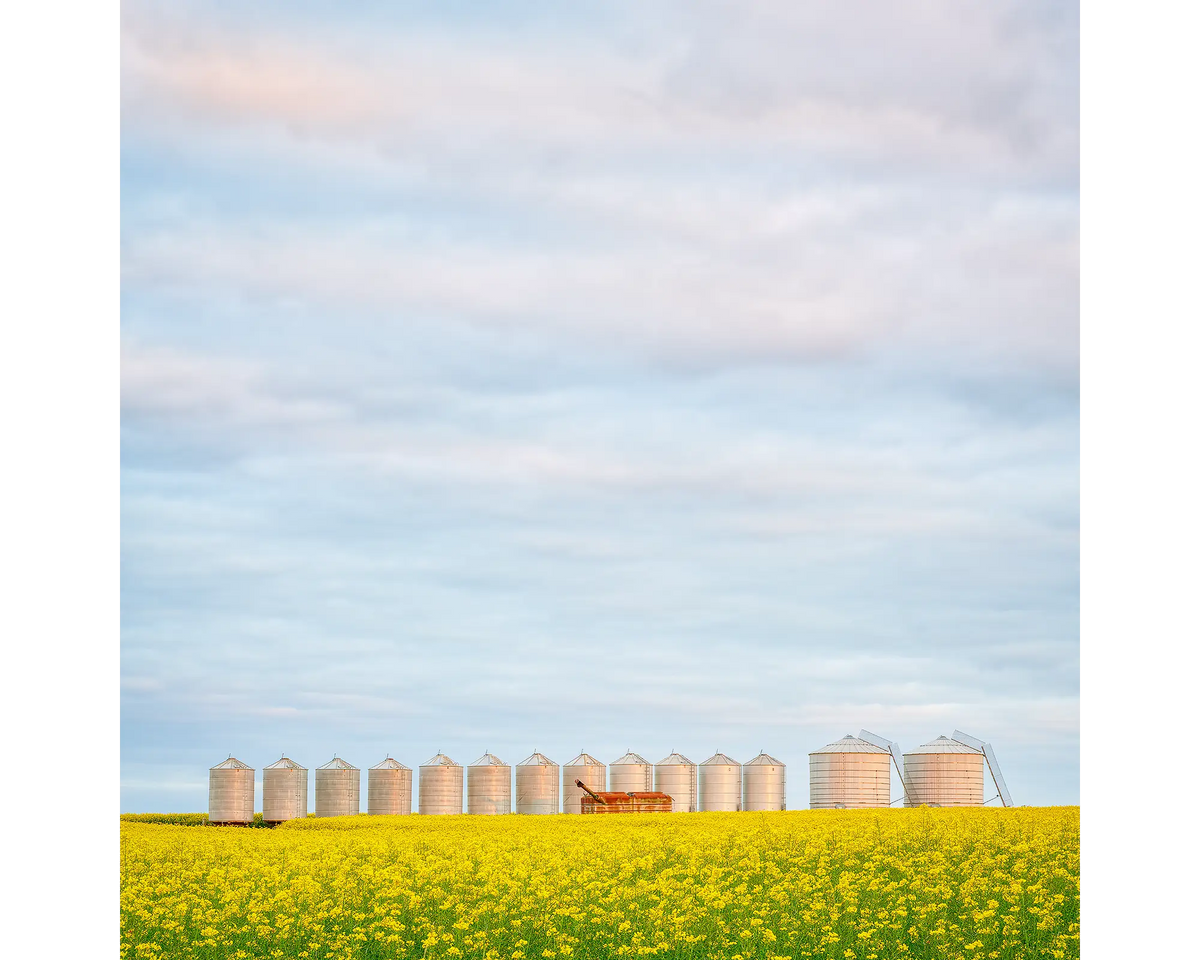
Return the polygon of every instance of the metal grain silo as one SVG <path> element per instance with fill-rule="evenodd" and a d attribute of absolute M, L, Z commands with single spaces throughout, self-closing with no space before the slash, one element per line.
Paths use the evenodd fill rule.
<path fill-rule="evenodd" d="M 315 790 L 316 797 L 315 812 L 317 817 L 356 815 L 360 812 L 360 797 L 361 771 L 343 759 L 336 757 L 316 769 Z"/>
<path fill-rule="evenodd" d="M 985 759 L 983 751 L 944 736 L 939 737 L 903 755 L 906 806 L 975 806 L 984 804 L 984 769 Z"/>
<path fill-rule="evenodd" d="M 742 807 L 742 769 L 741 764 L 724 754 L 718 752 L 699 765 L 699 811 L 739 811 Z"/>
<path fill-rule="evenodd" d="M 562 801 L 563 813 L 572 814 L 581 814 L 580 799 L 585 792 L 575 785 L 575 780 L 580 780 L 593 791 L 604 792 L 606 788 L 606 770 L 605 765 L 586 753 L 582 752 L 562 768 Z"/>
<path fill-rule="evenodd" d="M 263 818 L 265 822 L 275 823 L 308 816 L 308 770 L 286 757 L 264 768 L 263 783 Z"/>
<path fill-rule="evenodd" d="M 885 748 L 848 734 L 844 738 L 810 753 L 810 809 L 889 807 L 890 799 L 892 754 Z"/>
<path fill-rule="evenodd" d="M 463 768 L 440 752 L 419 768 L 419 814 L 440 815 L 463 814 Z"/>
<path fill-rule="evenodd" d="M 609 782 L 608 789 L 613 792 L 653 792 L 653 766 L 638 754 L 628 751 L 625 755 L 609 764 L 608 775 Z"/>
<path fill-rule="evenodd" d="M 698 777 L 696 765 L 678 752 L 674 752 L 654 766 L 655 790 L 671 796 L 673 801 L 673 812 L 698 812 Z"/>
<path fill-rule="evenodd" d="M 557 814 L 559 810 L 559 766 L 540 753 L 535 752 L 516 766 L 516 813 L 521 814 Z"/>
<path fill-rule="evenodd" d="M 412 769 L 389 757 L 368 770 L 368 815 L 406 815 L 412 813 Z"/>
<path fill-rule="evenodd" d="M 786 809 L 786 765 L 762 751 L 758 756 L 743 765 L 743 811 L 781 811 Z"/>
<path fill-rule="evenodd" d="M 469 767 L 467 777 L 468 813 L 485 815 L 508 814 L 512 812 L 512 774 L 511 767 L 495 756 L 487 752 Z"/>
<path fill-rule="evenodd" d="M 255 769 L 231 757 L 210 769 L 208 820 L 213 823 L 247 824 L 253 821 L 255 802 Z"/>

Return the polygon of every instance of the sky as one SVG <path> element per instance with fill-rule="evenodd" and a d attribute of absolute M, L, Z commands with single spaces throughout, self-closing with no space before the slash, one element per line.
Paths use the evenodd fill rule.
<path fill-rule="evenodd" d="M 958 728 L 993 743 L 1016 803 L 1079 802 L 1079 25 L 1074 4 L 711 3 L 171 4 L 122 4 L 121 76 L 121 810 L 205 810 L 208 768 L 231 754 L 259 769 L 284 753 L 312 768 L 339 754 L 364 769 L 390 755 L 415 768 L 440 750 L 466 765 L 487 750 L 514 764 L 537 749 L 562 764 L 583 749 L 607 763 L 631 748 L 654 762 L 677 749 L 699 762 L 719 750 L 743 762 L 765 749 L 788 765 L 788 808 L 807 807 L 807 752 L 864 727 L 910 748 Z"/>

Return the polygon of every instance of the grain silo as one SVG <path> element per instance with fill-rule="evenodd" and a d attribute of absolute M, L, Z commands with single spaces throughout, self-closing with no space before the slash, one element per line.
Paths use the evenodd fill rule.
<path fill-rule="evenodd" d="M 468 767 L 467 778 L 468 813 L 485 815 L 508 814 L 512 812 L 512 800 L 511 767 L 490 753 L 486 753 Z"/>
<path fill-rule="evenodd" d="M 581 814 L 581 799 L 585 792 L 575 785 L 577 778 L 593 791 L 604 792 L 606 788 L 606 766 L 585 752 L 581 753 L 562 768 L 562 802 L 563 814 Z"/>
<path fill-rule="evenodd" d="M 444 754 L 440 753 L 419 767 L 419 814 L 438 815 L 462 814 L 463 810 L 463 768 Z"/>
<path fill-rule="evenodd" d="M 208 818 L 211 823 L 247 824 L 253 821 L 255 802 L 255 769 L 230 756 L 227 760 L 210 768 Z"/>
<path fill-rule="evenodd" d="M 608 790 L 614 792 L 653 792 L 653 766 L 638 754 L 628 751 L 625 755 L 610 763 L 608 771 Z"/>
<path fill-rule="evenodd" d="M 308 816 L 308 770 L 288 758 L 284 757 L 265 767 L 263 775 L 263 818 L 265 822 L 274 823 Z"/>
<path fill-rule="evenodd" d="M 743 811 L 781 811 L 786 809 L 786 769 L 784 764 L 763 751 L 757 756 L 743 765 Z"/>
<path fill-rule="evenodd" d="M 984 804 L 984 770 L 985 758 L 982 750 L 943 736 L 903 754 L 906 806 L 978 806 Z"/>
<path fill-rule="evenodd" d="M 315 779 L 315 812 L 317 817 L 356 815 L 360 812 L 360 797 L 361 771 L 343 759 L 335 756 L 331 761 L 317 768 Z"/>
<path fill-rule="evenodd" d="M 742 809 L 742 768 L 740 763 L 719 751 L 699 765 L 699 811 L 738 811 Z"/>
<path fill-rule="evenodd" d="M 664 793 L 672 797 L 673 803 L 672 812 L 698 812 L 698 777 L 696 765 L 678 752 L 674 752 L 654 765 L 655 791 Z"/>
<path fill-rule="evenodd" d="M 532 755 L 516 766 L 516 813 L 521 814 L 557 814 L 559 810 L 559 766 L 536 750 Z"/>
<path fill-rule="evenodd" d="M 412 769 L 389 757 L 368 770 L 368 815 L 406 815 L 412 813 Z"/>
<path fill-rule="evenodd" d="M 891 800 L 891 772 L 892 756 L 888 749 L 848 734 L 844 738 L 810 753 L 810 809 L 889 807 Z"/>

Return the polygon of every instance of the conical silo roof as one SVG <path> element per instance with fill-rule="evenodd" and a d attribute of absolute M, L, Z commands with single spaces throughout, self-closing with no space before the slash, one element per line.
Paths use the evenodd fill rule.
<path fill-rule="evenodd" d="M 725 765 L 740 766 L 739 763 L 728 756 L 718 751 L 711 757 L 705 761 L 700 765 Z M 676 753 L 674 756 L 678 756 Z"/>
<path fill-rule="evenodd" d="M 358 769 L 344 759 L 335 756 L 332 760 L 317 768 L 323 770 L 354 770 Z"/>
<path fill-rule="evenodd" d="M 672 752 L 669 756 L 658 762 L 658 765 L 695 765 L 688 758 L 677 752 Z"/>
<path fill-rule="evenodd" d="M 557 764 L 539 752 L 536 751 L 524 760 L 520 762 L 519 766 L 557 766 Z"/>
<path fill-rule="evenodd" d="M 809 755 L 824 754 L 842 754 L 853 753 L 876 754 L 889 754 L 889 750 L 848 734 L 846 736 L 815 751 L 811 751 Z"/>
<path fill-rule="evenodd" d="M 981 751 L 962 743 L 943 736 L 939 737 L 908 752 L 904 755 L 921 754 L 960 754 L 981 755 Z"/>
<path fill-rule="evenodd" d="M 389 757 L 369 769 L 397 769 L 408 770 L 409 768 L 395 759 Z"/>
<path fill-rule="evenodd" d="M 489 752 L 484 752 L 486 753 L 475 761 L 471 766 L 507 766 L 504 762 Z"/>
<path fill-rule="evenodd" d="M 253 769 L 248 765 L 233 757 L 229 757 L 228 759 L 210 768 L 212 770 L 232 769 L 241 770 L 249 770 Z"/>
<path fill-rule="evenodd" d="M 266 770 L 283 769 L 301 770 L 305 769 L 299 764 L 288 758 L 284 757 L 279 760 L 265 767 Z"/>
<path fill-rule="evenodd" d="M 582 752 L 566 764 L 568 766 L 582 766 L 586 765 L 603 766 L 605 765 L 585 752 Z"/>
<path fill-rule="evenodd" d="M 442 753 L 439 753 L 421 766 L 460 766 L 450 758 Z"/>
<path fill-rule="evenodd" d="M 772 756 L 761 751 L 760 754 L 745 764 L 747 766 L 761 766 L 759 765 L 784 766 L 781 762 Z"/>
<path fill-rule="evenodd" d="M 646 765 L 650 765 L 644 758 L 630 750 L 624 755 L 609 765 L 631 765 L 635 764 Z"/>

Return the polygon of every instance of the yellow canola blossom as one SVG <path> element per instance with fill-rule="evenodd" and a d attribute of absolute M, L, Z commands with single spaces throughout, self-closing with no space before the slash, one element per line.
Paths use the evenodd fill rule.
<path fill-rule="evenodd" d="M 470 958 L 510 960 L 652 957 L 745 960 L 956 958 L 1017 960 L 1079 957 L 1079 808 L 1058 808 L 822 811 L 609 816 L 359 817 L 297 820 L 271 830 L 121 823 L 121 957 L 126 958 Z"/>

